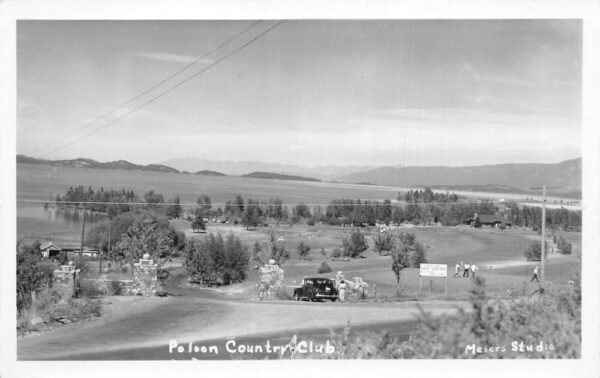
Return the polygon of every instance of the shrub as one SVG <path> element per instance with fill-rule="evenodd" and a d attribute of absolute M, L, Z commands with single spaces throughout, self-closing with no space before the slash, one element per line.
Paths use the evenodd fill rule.
<path fill-rule="evenodd" d="M 368 248 L 368 247 L 364 233 L 359 230 L 354 230 L 349 236 L 343 240 L 343 252 L 344 256 L 348 256 L 353 258 L 360 257 Z"/>
<path fill-rule="evenodd" d="M 117 296 L 122 295 L 123 291 L 121 282 L 116 280 L 110 281 L 108 287 L 108 293 L 106 294 L 113 296 Z"/>
<path fill-rule="evenodd" d="M 524 256 L 526 257 L 527 261 L 540 261 L 541 259 L 541 242 L 542 241 L 536 240 L 532 242 L 531 243 L 528 248 L 524 251 Z M 544 248 L 547 255 L 548 249 L 548 245 L 549 244 L 545 243 L 545 248 Z"/>
<path fill-rule="evenodd" d="M 96 297 L 100 295 L 105 294 L 99 288 L 96 282 L 92 280 L 80 279 L 75 284 L 75 297 L 85 297 L 89 298 Z"/>
<path fill-rule="evenodd" d="M 312 217 L 307 220 L 307 225 L 309 226 L 313 226 L 315 225 L 315 221 Z"/>
<path fill-rule="evenodd" d="M 275 294 L 275 298 L 279 299 L 280 300 L 290 300 L 294 299 L 292 295 L 292 294 L 289 293 L 285 286 L 280 286 L 276 288 Z"/>
<path fill-rule="evenodd" d="M 318 272 L 319 274 L 324 273 L 328 273 L 332 272 L 332 269 L 327 262 L 322 262 L 320 267 L 318 268 Z"/>
<path fill-rule="evenodd" d="M 298 245 L 298 253 L 299 257 L 304 258 L 307 256 L 310 251 L 310 246 L 309 246 L 302 241 Z"/>
<path fill-rule="evenodd" d="M 332 257 L 337 258 L 338 258 L 342 255 L 342 251 L 338 248 L 337 247 L 333 249 L 332 253 Z"/>
<path fill-rule="evenodd" d="M 562 254 L 571 254 L 572 252 L 572 244 L 565 239 L 565 238 L 561 236 L 558 238 L 557 245 L 558 248 Z"/>

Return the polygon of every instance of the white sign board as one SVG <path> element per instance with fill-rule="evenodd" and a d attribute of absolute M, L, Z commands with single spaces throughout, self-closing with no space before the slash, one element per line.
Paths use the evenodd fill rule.
<path fill-rule="evenodd" d="M 420 276 L 437 277 L 447 277 L 447 264 L 420 264 Z"/>

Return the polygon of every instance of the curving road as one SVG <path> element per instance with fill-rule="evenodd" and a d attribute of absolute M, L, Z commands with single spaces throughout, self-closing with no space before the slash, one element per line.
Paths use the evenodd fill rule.
<path fill-rule="evenodd" d="M 234 345 L 264 345 L 268 340 L 271 345 L 288 344 L 295 334 L 297 339 L 315 343 L 325 343 L 329 338 L 330 330 L 340 331 L 349 321 L 353 330 L 387 331 L 403 340 L 414 325 L 414 320 L 419 311 L 415 303 L 319 303 L 284 301 L 255 301 L 234 299 L 212 290 L 187 288 L 180 284 L 186 277 L 182 270 L 170 279 L 169 289 L 174 295 L 166 298 L 116 297 L 104 298 L 105 312 L 100 318 L 57 328 L 45 333 L 18 338 L 17 347 L 18 360 L 138 360 L 279 358 L 281 354 L 256 351 L 252 353 L 231 353 L 226 348 Z M 434 302 L 419 304 L 434 316 L 457 311 L 457 307 L 465 305 L 455 302 Z M 219 353 L 203 353 L 201 346 L 212 347 L 217 348 Z M 180 354 L 175 344 L 185 349 Z"/>

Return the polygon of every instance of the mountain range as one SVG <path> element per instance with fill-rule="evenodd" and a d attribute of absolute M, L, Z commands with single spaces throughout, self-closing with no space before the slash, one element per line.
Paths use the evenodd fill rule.
<path fill-rule="evenodd" d="M 382 167 L 366 166 L 331 166 L 305 167 L 263 162 L 239 162 L 192 159 L 174 159 L 157 164 L 139 165 L 123 160 L 102 163 L 91 159 L 81 158 L 69 160 L 47 160 L 17 155 L 17 163 L 40 164 L 80 168 L 119 169 L 177 173 L 181 171 L 195 172 L 200 175 L 227 175 L 271 179 L 322 181 L 337 181 L 341 182 L 404 187 L 417 187 L 430 186 L 438 189 L 530 193 L 539 194 L 541 185 L 546 184 L 549 194 L 580 198 L 582 187 L 582 159 L 578 158 L 550 164 L 524 163 L 456 167 L 442 166 L 386 166 Z"/>
<path fill-rule="evenodd" d="M 578 158 L 551 164 L 506 164 L 458 167 L 438 166 L 422 167 L 418 166 L 406 167 L 381 167 L 366 171 L 349 174 L 340 177 L 340 181 L 349 182 L 365 182 L 380 185 L 408 187 L 419 186 L 428 186 L 445 187 L 449 189 L 494 190 L 511 188 L 515 191 L 525 192 L 532 191 L 539 191 L 544 183 L 548 188 L 549 192 L 560 194 L 581 195 L 582 181 L 582 159 Z"/>
<path fill-rule="evenodd" d="M 192 158 L 178 158 L 160 162 L 159 164 L 169 166 L 184 171 L 194 172 L 202 170 L 207 170 L 221 172 L 227 175 L 239 176 L 247 174 L 251 172 L 267 172 L 316 178 L 322 180 L 333 180 L 342 176 L 358 172 L 367 171 L 378 167 L 370 165 L 364 166 L 341 166 L 327 165 L 311 167 L 255 161 L 246 161 L 240 162 L 212 160 Z"/>
<path fill-rule="evenodd" d="M 132 170 L 179 173 L 179 170 L 160 164 L 138 165 L 125 160 L 121 160 L 109 162 L 99 162 L 92 159 L 80 158 L 65 160 L 48 160 L 35 158 L 22 155 L 17 155 L 17 163 L 35 164 L 39 164 L 77 168 L 113 169 Z"/>

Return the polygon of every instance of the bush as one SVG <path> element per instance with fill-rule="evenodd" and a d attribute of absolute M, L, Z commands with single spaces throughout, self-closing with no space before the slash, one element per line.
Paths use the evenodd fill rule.
<path fill-rule="evenodd" d="M 332 253 L 332 257 L 337 258 L 338 258 L 342 255 L 342 251 L 338 248 L 337 247 L 333 249 Z"/>
<path fill-rule="evenodd" d="M 557 247 L 563 255 L 564 254 L 571 254 L 572 252 L 572 243 L 568 242 L 564 237 L 560 236 L 558 239 L 557 243 Z"/>
<path fill-rule="evenodd" d="M 318 269 L 318 273 L 320 274 L 324 273 L 328 273 L 332 272 L 332 269 L 327 262 L 322 262 L 320 267 Z"/>
<path fill-rule="evenodd" d="M 51 322 L 66 323 L 74 322 L 92 317 L 100 316 L 101 312 L 101 305 L 100 301 L 87 298 L 70 298 L 70 291 L 58 289 L 47 289 L 41 291 L 35 303 L 28 306 L 20 312 L 17 321 L 17 327 L 19 331 L 26 331 L 35 329 L 37 324 L 42 322 L 47 323 Z"/>
<path fill-rule="evenodd" d="M 113 296 L 117 296 L 122 295 L 123 291 L 121 282 L 116 280 L 110 281 L 108 287 L 108 291 L 110 291 L 106 294 Z"/>
<path fill-rule="evenodd" d="M 308 245 L 303 242 L 300 242 L 298 245 L 298 253 L 299 257 L 304 258 L 306 258 L 311 249 Z"/>
<path fill-rule="evenodd" d="M 92 298 L 104 294 L 99 288 L 98 284 L 92 280 L 81 279 L 75 282 L 75 297 L 83 297 Z"/>
<path fill-rule="evenodd" d="M 364 233 L 359 230 L 354 230 L 348 237 L 343 240 L 343 252 L 344 256 L 348 256 L 353 258 L 360 257 L 368 248 L 368 247 Z"/>
<path fill-rule="evenodd" d="M 275 298 L 276 298 L 280 300 L 292 300 L 294 299 L 291 293 L 289 293 L 285 286 L 280 286 L 276 288 L 275 294 Z"/>
<path fill-rule="evenodd" d="M 541 261 L 541 241 L 537 240 L 534 240 L 524 252 L 524 256 L 526 257 L 527 261 Z M 545 250 L 547 256 L 548 249 L 548 245 L 549 244 L 545 243 Z"/>

